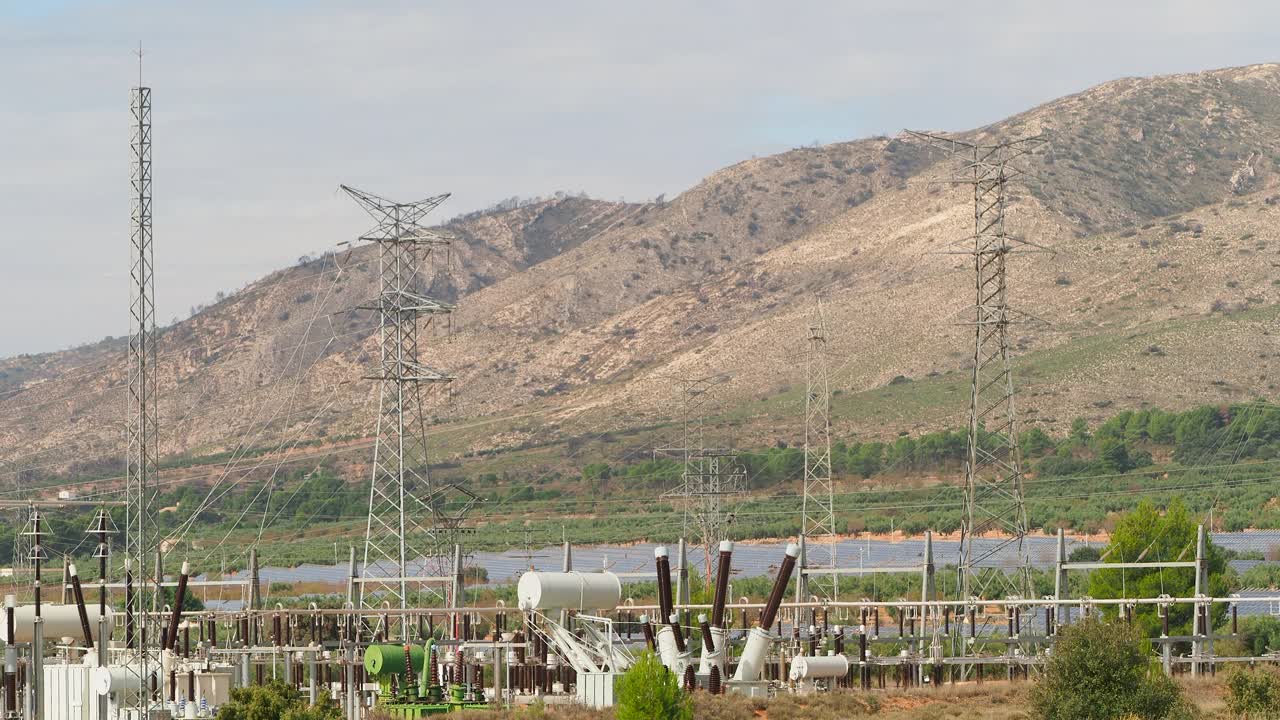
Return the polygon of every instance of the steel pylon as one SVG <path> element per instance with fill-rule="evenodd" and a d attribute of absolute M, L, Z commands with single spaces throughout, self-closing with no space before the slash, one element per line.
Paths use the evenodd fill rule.
<path fill-rule="evenodd" d="M 820 300 L 815 306 L 807 326 L 804 460 L 801 540 L 803 569 L 834 568 L 836 564 L 836 529 L 831 461 L 831 423 L 829 367 L 826 360 L 827 344 L 827 329 L 824 311 Z M 825 576 L 800 572 L 797 590 L 798 598 L 807 600 L 812 593 L 829 600 L 836 599 L 837 579 L 834 574 Z"/>
<path fill-rule="evenodd" d="M 455 305 L 427 296 L 419 287 L 420 264 L 450 245 L 449 237 L 421 225 L 425 216 L 450 196 L 444 194 L 413 202 L 399 203 L 343 185 L 342 189 L 374 219 L 376 225 L 358 239 L 377 244 L 380 295 L 368 308 L 379 313 L 379 361 L 375 372 L 365 378 L 378 381 L 379 404 L 359 598 L 362 607 L 380 607 L 384 601 L 399 609 L 408 607 L 412 588 L 446 587 L 445 548 L 450 548 L 475 497 L 457 486 L 433 486 L 428 470 L 428 453 L 423 384 L 450 382 L 454 377 L 421 361 L 419 319 L 449 316 Z M 408 626 L 400 622 L 401 639 L 407 639 Z"/>
<path fill-rule="evenodd" d="M 682 500 L 684 516 L 683 537 L 695 533 L 703 547 L 705 567 L 709 567 L 719 542 L 727 539 L 733 518 L 725 509 L 726 500 L 745 491 L 746 471 L 738 460 L 736 451 L 730 448 L 707 446 L 705 434 L 706 416 L 716 388 L 730 380 L 724 373 L 703 376 L 680 378 L 676 381 L 680 392 L 682 442 L 680 448 L 663 448 L 658 451 L 680 455 L 683 465 L 679 485 L 663 495 Z"/>
<path fill-rule="evenodd" d="M 1016 251 L 1040 246 L 1009 234 L 1005 226 L 1008 182 L 1025 172 L 1013 162 L 1048 142 L 1044 134 L 986 144 L 969 142 L 926 133 L 910 132 L 912 136 L 961 159 L 961 172 L 945 181 L 972 187 L 973 234 L 959 243 L 956 251 L 972 257 L 973 285 L 971 379 L 959 577 L 963 597 L 991 598 L 994 593 L 1027 597 L 1030 593 L 1030 565 L 1025 541 L 1028 525 L 1025 503 L 1023 466 L 1018 441 L 1018 426 L 1008 338 L 1008 327 L 1020 317 L 1008 303 L 1008 257 Z"/>

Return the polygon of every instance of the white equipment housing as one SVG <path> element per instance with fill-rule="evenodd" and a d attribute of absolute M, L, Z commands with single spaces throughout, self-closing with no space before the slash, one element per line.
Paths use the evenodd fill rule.
<path fill-rule="evenodd" d="M 526 611 L 537 610 L 541 611 L 574 609 L 578 610 L 613 609 L 620 603 L 622 591 L 620 580 L 616 574 L 609 572 L 549 572 L 529 571 L 521 576 L 516 590 L 520 609 Z"/>
<path fill-rule="evenodd" d="M 827 656 L 802 656 L 793 658 L 789 674 L 792 681 L 843 678 L 848 674 L 850 665 L 848 659 L 845 655 L 829 655 Z"/>
<path fill-rule="evenodd" d="M 47 641 L 69 638 L 73 640 L 82 639 L 82 631 L 77 606 L 73 604 L 42 604 L 41 616 L 43 621 L 44 637 Z M 34 640 L 33 629 L 35 614 L 34 605 L 23 605 L 15 608 L 15 630 L 16 640 L 10 640 L 5 623 L 0 623 L 0 640 L 7 644 L 12 642 L 21 643 L 29 643 Z M 96 639 L 99 617 L 98 606 L 94 604 L 86 607 L 89 626 Z M 109 633 L 114 629 L 114 616 L 113 611 L 109 606 L 106 611 L 107 631 Z"/>

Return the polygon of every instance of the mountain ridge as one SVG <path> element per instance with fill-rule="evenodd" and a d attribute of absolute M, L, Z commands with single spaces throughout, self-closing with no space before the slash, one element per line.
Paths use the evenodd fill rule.
<path fill-rule="evenodd" d="M 679 415 L 678 377 L 717 371 L 730 374 L 715 407 L 717 433 L 747 442 L 794 439 L 799 423 L 794 387 L 804 384 L 799 349 L 814 301 L 822 295 L 832 331 L 830 358 L 842 403 L 891 391 L 909 411 L 870 417 L 851 406 L 837 420 L 838 432 L 881 436 L 934 427 L 964 411 L 963 399 L 932 393 L 965 366 L 967 330 L 958 323 L 968 301 L 963 261 L 939 251 L 965 236 L 973 208 L 962 190 L 932 183 L 949 159 L 907 139 L 881 137 L 796 149 L 723 167 L 668 202 L 612 203 L 567 196 L 465 217 L 445 227 L 459 239 L 451 253 L 452 274 L 439 267 L 427 280 L 430 292 L 460 303 L 451 336 L 427 328 L 429 361 L 459 376 L 449 394 L 431 396 L 437 430 L 485 421 L 487 429 L 438 446 L 449 457 L 569 435 L 584 427 L 602 431 L 673 422 Z M 1011 270 L 1011 302 L 1054 324 L 1018 327 L 1016 347 L 1026 420 L 1061 429 L 1075 414 L 1098 415 L 1103 408 L 1219 402 L 1273 392 L 1279 352 L 1245 349 L 1240 343 L 1267 337 L 1276 316 L 1280 160 L 1280 65 L 1267 64 L 1164 77 L 1114 80 L 956 136 L 977 140 L 1047 131 L 1053 141 L 1043 153 L 1027 158 L 1028 177 L 1011 194 L 1010 227 L 1057 253 L 1019 257 Z M 372 362 L 374 318 L 352 308 L 377 293 L 367 246 L 277 271 L 164 332 L 161 344 L 163 452 L 188 456 L 369 435 L 374 409 L 372 385 L 359 379 Z M 0 361 L 0 458 L 9 468 L 62 467 L 95 456 L 120 455 L 123 366 L 118 344 L 102 342 L 76 353 Z M 73 370 L 74 356 L 90 369 Z"/>

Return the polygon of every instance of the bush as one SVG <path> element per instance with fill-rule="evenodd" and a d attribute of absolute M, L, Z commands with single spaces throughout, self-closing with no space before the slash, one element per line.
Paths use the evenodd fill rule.
<path fill-rule="evenodd" d="M 619 678 L 616 690 L 616 720 L 693 720 L 693 709 L 691 699 L 681 690 L 678 679 L 662 664 L 653 652 L 644 652 L 638 658 L 635 664 Z"/>
<path fill-rule="evenodd" d="M 1032 716 L 1044 720 L 1110 720 L 1129 717 L 1152 720 L 1192 717 L 1191 712 L 1177 684 L 1157 671 L 1153 675 L 1145 641 L 1132 628 L 1091 618 L 1063 628 L 1042 677 L 1031 692 Z"/>
<path fill-rule="evenodd" d="M 267 685 L 233 688 L 230 693 L 231 699 L 218 710 L 217 720 L 342 720 L 342 711 L 335 706 L 325 703 L 310 707 L 302 694 L 281 681 L 274 680 Z"/>
<path fill-rule="evenodd" d="M 1247 670 L 1238 668 L 1229 675 L 1227 682 L 1227 706 L 1233 716 L 1250 720 L 1272 720 L 1280 717 L 1280 677 L 1274 669 Z"/>

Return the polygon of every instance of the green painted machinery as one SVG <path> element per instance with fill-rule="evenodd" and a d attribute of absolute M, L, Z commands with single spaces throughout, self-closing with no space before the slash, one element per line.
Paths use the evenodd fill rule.
<path fill-rule="evenodd" d="M 453 685 L 447 689 L 434 682 L 432 654 L 439 651 L 429 639 L 424 646 L 383 644 L 367 646 L 364 655 L 364 665 L 368 677 L 378 682 L 380 689 L 377 706 L 392 717 L 407 720 L 418 720 L 422 717 L 470 709 L 488 709 L 487 703 L 466 700 L 466 688 L 460 685 Z"/>

